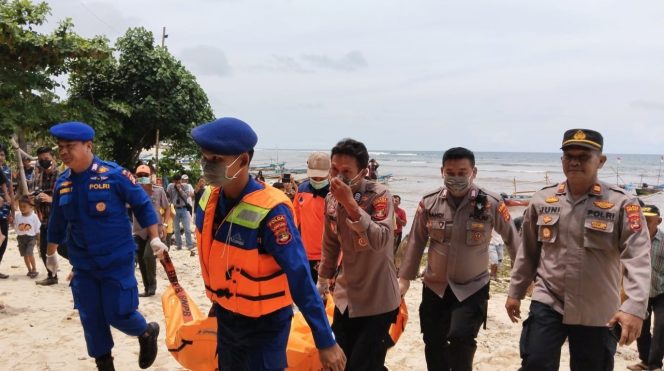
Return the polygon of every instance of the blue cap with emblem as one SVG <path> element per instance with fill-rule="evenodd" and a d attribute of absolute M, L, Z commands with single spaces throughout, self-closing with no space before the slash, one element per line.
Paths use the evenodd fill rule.
<path fill-rule="evenodd" d="M 236 155 L 247 152 L 253 149 L 257 142 L 257 135 L 247 123 L 236 118 L 229 117 L 225 117 L 199 126 L 191 130 L 191 134 L 194 141 L 203 149 L 219 155 Z"/>
<path fill-rule="evenodd" d="M 52 126 L 49 131 L 52 135 L 58 139 L 70 141 L 89 141 L 93 140 L 95 133 L 94 129 L 87 124 L 80 122 L 66 122 Z"/>

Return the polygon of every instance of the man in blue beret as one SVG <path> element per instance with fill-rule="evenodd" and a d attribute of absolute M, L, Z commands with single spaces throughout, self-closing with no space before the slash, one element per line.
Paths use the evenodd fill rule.
<path fill-rule="evenodd" d="M 202 150 L 203 175 L 209 185 L 196 208 L 196 223 L 199 254 L 207 296 L 213 302 L 218 324 L 218 365 L 220 370 L 282 370 L 287 367 L 286 350 L 293 312 L 292 303 L 297 304 L 312 330 L 314 340 L 325 370 L 344 370 L 346 358 L 334 338 L 321 300 L 310 276 L 309 267 L 302 241 L 294 222 L 292 203 L 282 192 L 249 176 L 249 167 L 258 137 L 248 124 L 235 118 L 222 118 L 192 129 L 192 137 Z"/>
<path fill-rule="evenodd" d="M 65 243 L 68 247 L 68 256 L 73 268 L 71 286 L 75 308 L 78 309 L 85 336 L 88 354 L 95 359 L 98 370 L 109 371 L 115 370 L 111 353 L 113 342 L 110 330 L 111 326 L 129 335 L 138 337 L 140 346 L 139 365 L 142 369 L 148 368 L 156 358 L 159 327 L 155 322 L 148 323 L 138 311 L 138 295 L 137 282 L 134 275 L 134 260 L 135 244 L 132 237 L 131 225 L 125 205 L 129 203 L 140 226 L 147 229 L 151 246 L 156 256 L 161 257 L 166 248 L 158 236 L 158 217 L 145 191 L 138 185 L 131 173 L 114 163 L 104 161 L 95 156 L 92 151 L 95 132 L 87 123 L 68 122 L 53 126 L 49 132 L 57 139 L 59 155 L 68 169 L 58 177 L 54 189 L 52 208 L 48 226 L 47 268 L 52 272 L 57 272 L 58 263 L 56 253 L 58 244 Z"/>

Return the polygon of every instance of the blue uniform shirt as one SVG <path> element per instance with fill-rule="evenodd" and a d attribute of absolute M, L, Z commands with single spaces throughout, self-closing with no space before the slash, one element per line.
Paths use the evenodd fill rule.
<path fill-rule="evenodd" d="M 132 174 L 115 163 L 103 161 L 95 156 L 91 165 L 86 171 L 77 174 L 68 169 L 59 176 L 55 184 L 51 214 L 49 219 L 47 238 L 48 242 L 58 244 L 66 242 L 70 261 L 75 268 L 84 269 L 94 269 L 108 267 L 118 260 L 134 253 L 135 245 L 132 236 L 132 226 L 125 206 L 130 205 L 140 225 L 144 228 L 158 223 L 157 215 L 147 194 L 136 182 Z"/>
<path fill-rule="evenodd" d="M 311 328 L 316 346 L 320 349 L 330 347 L 336 343 L 325 312 L 324 307 L 311 277 L 310 269 L 302 242 L 291 212 L 287 205 L 281 204 L 271 210 L 261 223 L 258 230 L 258 235 L 262 242 L 258 244 L 258 248 L 272 255 L 276 261 L 286 274 L 292 298 Z M 222 218 L 246 195 L 265 187 L 250 177 L 248 183 L 238 198 L 233 200 L 229 200 L 220 195 L 215 214 Z M 275 236 L 267 226 L 267 222 L 277 215 L 285 215 L 288 228 L 292 236 L 290 242 L 286 244 L 277 243 Z M 279 320 L 293 315 L 292 307 L 289 306 L 267 315 Z M 198 230 L 202 231 L 204 211 L 196 204 L 196 222 Z M 216 233 L 224 234 L 228 232 L 221 228 Z M 216 239 L 224 241 L 224 237 L 216 236 Z M 250 237 L 246 236 L 244 240 L 248 241 Z"/>

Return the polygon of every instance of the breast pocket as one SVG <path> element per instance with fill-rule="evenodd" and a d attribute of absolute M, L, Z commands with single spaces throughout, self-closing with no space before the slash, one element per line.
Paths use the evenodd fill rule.
<path fill-rule="evenodd" d="M 363 232 L 364 233 L 358 233 L 354 234 L 354 238 L 353 243 L 354 251 L 359 252 L 369 250 L 371 249 L 367 233 Z"/>
<path fill-rule="evenodd" d="M 593 249 L 609 250 L 614 248 L 613 239 L 614 221 L 610 221 L 597 219 L 586 219 L 584 225 L 584 245 L 586 248 Z"/>
<path fill-rule="evenodd" d="M 60 206 L 63 211 L 64 218 L 68 220 L 72 220 L 76 219 L 76 212 L 74 203 L 71 194 L 61 195 L 59 199 L 58 205 Z"/>
<path fill-rule="evenodd" d="M 108 192 L 92 192 L 88 194 L 88 215 L 95 217 L 105 217 L 109 215 L 113 212 L 113 206 L 110 201 L 111 201 L 111 194 Z"/>
<path fill-rule="evenodd" d="M 545 243 L 552 243 L 556 242 L 559 231 L 559 215 L 540 215 L 537 220 L 538 232 L 538 241 Z"/>
<path fill-rule="evenodd" d="M 447 240 L 446 237 L 446 227 L 448 223 L 444 220 L 440 219 L 431 219 L 427 225 L 429 236 L 431 240 L 439 243 L 442 243 Z"/>
<path fill-rule="evenodd" d="M 474 246 L 479 245 L 486 242 L 487 235 L 490 235 L 490 231 L 487 230 L 488 223 L 472 220 L 468 220 L 466 228 L 466 245 L 470 246 Z"/>

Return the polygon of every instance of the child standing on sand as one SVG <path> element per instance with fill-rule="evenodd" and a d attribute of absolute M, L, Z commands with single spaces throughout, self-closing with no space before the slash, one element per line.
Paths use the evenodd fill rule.
<path fill-rule="evenodd" d="M 34 279 L 38 274 L 36 267 L 35 259 L 33 254 L 35 245 L 39 237 L 39 232 L 41 224 L 34 210 L 34 206 L 28 197 L 24 195 L 19 200 L 19 205 L 20 213 L 17 213 L 14 222 L 14 226 L 17 237 L 18 245 L 20 254 L 24 259 L 28 271 L 27 276 Z"/>

